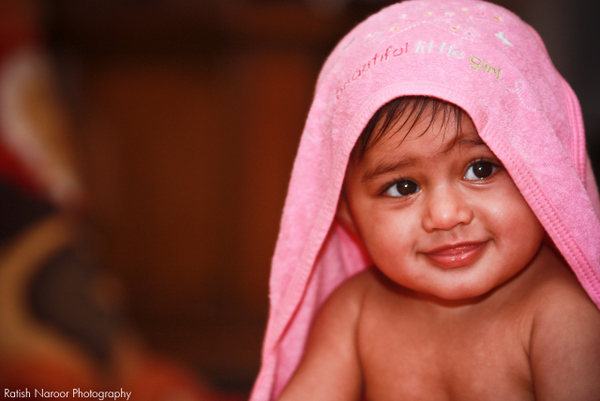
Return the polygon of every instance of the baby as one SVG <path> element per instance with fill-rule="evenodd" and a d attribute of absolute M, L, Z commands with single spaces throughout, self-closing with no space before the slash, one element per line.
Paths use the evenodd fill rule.
<path fill-rule="evenodd" d="M 359 400 L 363 392 L 368 400 L 406 399 L 411 400 L 600 400 L 600 313 L 559 255 L 543 242 L 544 230 L 497 157 L 482 141 L 469 117 L 455 106 L 433 98 L 400 98 L 384 106 L 364 131 L 351 155 L 338 212 L 343 224 L 363 243 L 377 268 L 365 270 L 343 284 L 329 299 L 315 320 L 302 363 L 280 400 Z"/>
<path fill-rule="evenodd" d="M 450 1 L 406 2 L 386 8 L 357 27 L 341 41 L 324 66 L 294 168 L 273 265 L 271 281 L 271 311 L 260 372 L 251 400 L 600 400 L 600 232 L 598 192 L 586 153 L 578 103 L 571 90 L 553 67 L 538 36 L 530 27 L 503 8 L 477 0 Z"/>

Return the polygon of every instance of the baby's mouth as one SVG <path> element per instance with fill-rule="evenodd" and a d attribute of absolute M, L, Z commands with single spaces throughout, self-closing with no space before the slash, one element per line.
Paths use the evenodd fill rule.
<path fill-rule="evenodd" d="M 435 265 L 444 269 L 449 269 L 462 267 L 468 265 L 477 259 L 481 255 L 487 244 L 487 240 L 482 242 L 473 242 L 463 243 L 444 245 L 422 253 Z"/>

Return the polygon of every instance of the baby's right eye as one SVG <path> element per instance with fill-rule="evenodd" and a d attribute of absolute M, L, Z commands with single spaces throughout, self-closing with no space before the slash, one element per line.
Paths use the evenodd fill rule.
<path fill-rule="evenodd" d="M 391 186 L 387 188 L 384 194 L 391 197 L 402 197 L 410 195 L 417 192 L 421 189 L 417 184 L 412 181 L 408 180 L 401 180 L 394 182 Z"/>

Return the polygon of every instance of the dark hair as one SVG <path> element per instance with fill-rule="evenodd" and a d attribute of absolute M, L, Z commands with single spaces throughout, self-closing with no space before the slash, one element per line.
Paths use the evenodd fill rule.
<path fill-rule="evenodd" d="M 406 125 L 410 125 L 407 134 L 411 131 L 422 116 L 428 116 L 430 122 L 420 135 L 422 135 L 427 131 L 435 119 L 438 113 L 442 112 L 442 125 L 448 124 L 451 120 L 455 123 L 457 134 L 455 142 L 460 138 L 461 133 L 462 109 L 453 104 L 437 98 L 425 96 L 407 96 L 397 98 L 387 103 L 375 112 L 362 132 L 356 143 L 352 152 L 350 160 L 356 162 L 361 161 L 366 152 L 376 144 L 401 118 L 405 120 L 400 126 L 395 128 L 397 130 L 403 129 Z"/>

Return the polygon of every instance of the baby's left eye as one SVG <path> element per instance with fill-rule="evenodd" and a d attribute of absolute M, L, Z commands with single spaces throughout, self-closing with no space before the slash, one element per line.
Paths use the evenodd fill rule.
<path fill-rule="evenodd" d="M 472 164 L 468 169 L 463 179 L 470 180 L 481 180 L 489 177 L 495 173 L 499 168 L 491 162 L 483 161 L 479 161 Z"/>

